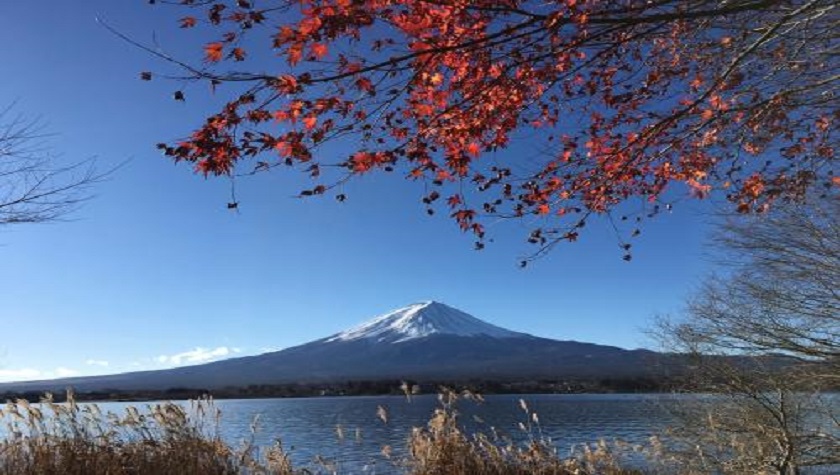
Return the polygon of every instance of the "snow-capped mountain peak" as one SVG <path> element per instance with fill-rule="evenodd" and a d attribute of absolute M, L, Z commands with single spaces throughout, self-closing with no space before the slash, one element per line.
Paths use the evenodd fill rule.
<path fill-rule="evenodd" d="M 400 308 L 328 338 L 327 342 L 350 341 L 364 339 L 375 339 L 376 341 L 396 343 L 431 336 L 437 334 L 463 336 L 486 336 L 496 338 L 504 338 L 527 337 L 528 335 L 512 331 L 487 323 L 459 310 L 435 301 L 427 301 Z"/>

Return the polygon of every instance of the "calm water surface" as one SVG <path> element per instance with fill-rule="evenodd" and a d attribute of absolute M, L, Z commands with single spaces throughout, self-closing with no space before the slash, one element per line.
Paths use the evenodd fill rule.
<path fill-rule="evenodd" d="M 404 453 L 405 442 L 412 428 L 425 426 L 438 404 L 436 395 L 420 395 L 409 400 L 398 396 L 345 397 L 281 399 L 222 400 L 215 403 L 222 410 L 221 434 L 228 442 L 238 443 L 251 437 L 251 424 L 259 415 L 256 444 L 269 445 L 279 438 L 296 465 L 308 466 L 319 456 L 336 464 L 340 473 L 392 473 L 396 468 L 382 454 L 382 447 L 388 445 L 393 449 L 392 456 L 397 458 Z M 483 405 L 461 400 L 457 406 L 462 422 L 469 430 L 482 429 L 488 433 L 492 430 L 524 443 L 529 435 L 519 427 L 519 423 L 528 423 L 528 417 L 519 405 L 520 398 L 526 402 L 530 410 L 538 414 L 539 426 L 533 426 L 532 434 L 550 437 L 562 456 L 575 446 L 604 439 L 610 441 L 618 439 L 630 443 L 643 443 L 659 429 L 669 424 L 668 404 L 678 404 L 681 397 L 670 395 L 623 395 L 488 395 Z M 104 403 L 100 406 L 106 411 L 121 412 L 126 403 Z M 386 408 L 388 415 L 387 424 L 377 417 L 378 406 Z"/>

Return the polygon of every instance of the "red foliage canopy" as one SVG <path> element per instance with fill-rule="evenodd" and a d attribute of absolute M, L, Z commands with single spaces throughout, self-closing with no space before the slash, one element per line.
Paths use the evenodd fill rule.
<path fill-rule="evenodd" d="M 723 193 L 741 212 L 762 211 L 774 200 L 799 197 L 810 188 L 839 185 L 833 169 L 837 137 L 839 69 L 836 39 L 840 8 L 835 0 L 265 0 L 197 1 L 177 1 L 190 12 L 179 20 L 182 27 L 218 31 L 205 45 L 205 66 L 195 67 L 181 63 L 190 79 L 239 84 L 241 88 L 225 107 L 181 143 L 159 145 L 170 158 L 194 163 L 200 174 L 226 175 L 250 161 L 249 170 L 267 170 L 279 164 L 302 168 L 321 183 L 302 194 L 322 194 L 350 177 L 379 170 L 404 172 L 409 179 L 429 182 L 424 202 L 430 206 L 442 197 L 461 228 L 484 238 L 481 216 L 535 217 L 530 240 L 545 249 L 562 240 L 575 240 L 588 215 L 609 212 L 626 199 L 641 198 L 652 210 L 670 182 L 683 182 L 694 197 Z M 231 69 L 246 59 L 246 44 L 272 50 L 278 58 L 267 73 Z M 312 153 L 319 145 L 353 135 L 347 155 L 331 162 Z M 534 157 L 515 156 L 503 151 L 518 141 L 541 152 Z M 345 170 L 341 177 L 320 175 L 327 164 Z"/>

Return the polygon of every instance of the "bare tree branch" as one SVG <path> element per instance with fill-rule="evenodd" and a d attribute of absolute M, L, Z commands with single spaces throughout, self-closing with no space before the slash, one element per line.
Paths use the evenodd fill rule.
<path fill-rule="evenodd" d="M 715 392 L 714 398 L 679 409 L 682 424 L 672 431 L 673 445 L 663 449 L 683 473 L 776 473 L 780 475 L 800 474 L 801 467 L 840 464 L 840 431 L 837 402 L 823 393 L 840 387 L 840 203 L 835 193 L 803 203 L 787 203 L 764 215 L 724 221 L 715 236 L 715 246 L 721 251 L 719 260 L 727 272 L 710 278 L 689 302 L 685 320 L 662 322 L 660 336 L 677 351 L 691 354 L 695 365 L 691 375 L 691 389 Z"/>
<path fill-rule="evenodd" d="M 0 111 L 0 225 L 47 222 L 61 219 L 77 209 L 82 203 L 89 199 L 91 186 L 103 179 L 108 174 L 96 172 L 92 158 L 68 165 L 57 165 L 55 157 L 45 143 L 48 135 L 44 133 L 42 122 L 38 119 L 31 119 L 15 112 L 13 104 Z"/>

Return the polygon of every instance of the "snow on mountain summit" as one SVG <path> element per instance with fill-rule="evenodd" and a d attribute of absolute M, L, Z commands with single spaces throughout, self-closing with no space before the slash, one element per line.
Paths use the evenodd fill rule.
<path fill-rule="evenodd" d="M 381 342 L 397 343 L 438 334 L 462 336 L 486 336 L 496 338 L 521 338 L 529 335 L 508 330 L 485 322 L 459 310 L 438 302 L 428 301 L 400 308 L 328 338 L 326 342 L 349 341 L 364 339 L 375 339 Z"/>

